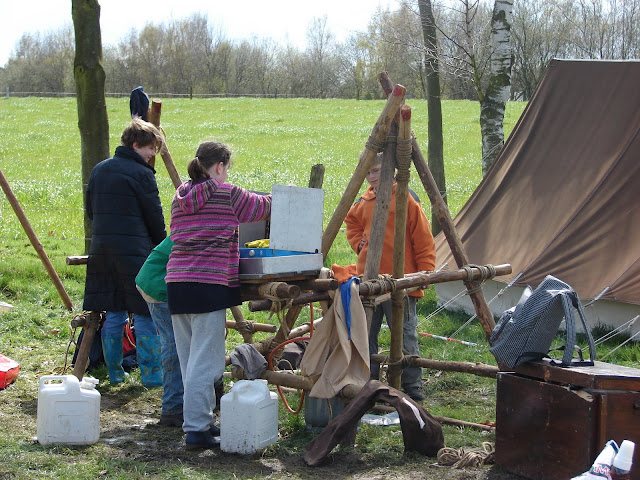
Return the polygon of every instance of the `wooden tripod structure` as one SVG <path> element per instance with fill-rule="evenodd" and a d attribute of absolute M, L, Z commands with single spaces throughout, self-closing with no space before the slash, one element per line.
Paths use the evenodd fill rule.
<path fill-rule="evenodd" d="M 409 365 L 469 373 L 496 378 L 498 367 L 464 362 L 442 362 L 418 358 L 405 358 L 402 353 L 403 301 L 404 290 L 446 281 L 463 280 L 488 341 L 495 325 L 494 319 L 481 290 L 481 282 L 492 276 L 511 274 L 511 265 L 483 266 L 469 265 L 469 261 L 453 223 L 451 216 L 411 129 L 411 108 L 403 103 L 406 89 L 400 85 L 392 85 L 387 73 L 379 75 L 381 85 L 387 96 L 387 102 L 367 141 L 354 172 L 322 238 L 322 252 L 325 258 L 362 184 L 375 156 L 382 150 L 383 158 L 380 185 L 378 189 L 369 243 L 369 248 L 363 282 L 359 287 L 369 326 L 376 302 L 375 298 L 392 292 L 392 319 L 390 367 L 389 375 L 391 387 L 399 388 L 402 360 Z M 404 276 L 404 246 L 406 229 L 406 207 L 410 166 L 412 162 L 416 169 L 456 260 L 458 270 L 445 272 L 421 272 Z M 394 169 L 397 165 L 398 171 L 396 202 L 405 208 L 396 208 L 395 241 L 393 256 L 393 290 L 381 281 L 377 283 L 385 228 L 387 221 L 393 184 Z M 306 331 L 309 327 L 292 330 L 302 305 L 315 301 L 325 301 L 330 298 L 327 292 L 312 291 L 303 293 L 289 301 L 290 309 L 285 317 L 285 322 L 272 341 L 271 347 Z M 268 371 L 262 377 L 271 383 L 309 391 L 314 384 L 309 378 Z M 274 302 L 267 300 L 250 301 L 249 309 L 253 311 L 270 309 Z M 339 394 L 346 398 L 353 398 L 360 391 L 361 385 L 347 385 Z M 479 428 L 486 427 L 456 420 L 440 418 L 445 423 L 472 425 Z M 372 355 L 372 361 L 385 361 L 383 355 Z M 271 352 L 262 350 L 265 356 Z"/>

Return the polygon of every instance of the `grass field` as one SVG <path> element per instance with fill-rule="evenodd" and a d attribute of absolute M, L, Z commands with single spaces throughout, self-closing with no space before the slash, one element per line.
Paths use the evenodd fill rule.
<path fill-rule="evenodd" d="M 476 473 L 436 470 L 429 466 L 436 460 L 402 454 L 402 439 L 399 428 L 362 427 L 356 446 L 341 450 L 336 459 L 345 466 L 341 469 L 308 470 L 300 460 L 301 448 L 314 437 L 304 429 L 304 419 L 280 410 L 280 442 L 258 455 L 242 458 L 217 453 L 193 454 L 183 452 L 180 431 L 154 428 L 160 405 L 160 392 L 143 388 L 135 372 L 130 384 L 110 386 L 104 369 L 92 373 L 99 378 L 103 404 L 101 419 L 110 429 L 102 431 L 103 441 L 89 447 L 41 446 L 34 442 L 38 378 L 43 374 L 60 373 L 69 365 L 70 319 L 80 311 L 84 285 L 84 266 L 66 266 L 65 257 L 83 253 L 84 243 L 79 134 L 75 99 L 12 98 L 0 100 L 0 166 L 77 309 L 74 313 L 67 312 L 6 198 L 0 195 L 0 300 L 12 304 L 14 308 L 0 315 L 0 352 L 22 364 L 18 382 L 0 393 L 0 449 L 3 453 L 0 479 L 55 478 L 325 478 L 330 475 L 345 478 L 380 478 L 392 474 L 399 478 L 431 478 L 504 479 L 517 478 L 486 467 Z M 228 181 L 253 190 L 270 191 L 273 184 L 307 185 L 312 165 L 324 163 L 325 223 L 329 220 L 352 173 L 367 138 L 385 103 L 378 101 L 237 98 L 229 99 L 164 100 L 162 121 L 170 152 L 183 179 L 187 164 L 201 140 L 215 139 L 231 145 L 234 163 Z M 443 104 L 448 202 L 454 216 L 481 180 L 479 110 L 477 102 L 447 101 Z M 495 421 L 495 381 L 467 374 L 425 371 L 426 408 L 434 414 L 480 423 Z M 422 356 L 443 360 L 478 361 L 495 365 L 477 321 L 466 328 L 460 337 L 480 345 L 473 347 L 431 339 L 421 339 Z M 423 331 L 446 336 L 457 330 L 468 318 L 446 312 L 429 319 L 427 315 L 436 308 L 437 299 L 431 289 L 419 305 Z M 128 98 L 107 99 L 112 153 L 119 142 L 119 135 L 129 119 Z M 492 435 L 475 430 L 444 426 L 447 446 L 478 448 L 484 440 L 493 441 Z M 427 150 L 426 103 L 413 102 L 413 126 L 424 154 Z M 327 260 L 327 265 L 353 263 L 355 258 L 340 232 Z M 174 189 L 159 157 L 157 178 L 166 216 Z M 521 103 L 509 103 L 504 131 L 510 132 L 525 106 Z M 431 212 L 424 190 L 414 174 L 410 186 L 422 197 L 428 217 Z M 639 361 L 637 347 L 625 356 L 608 360 L 625 364 Z M 268 322 L 266 312 L 245 313 L 249 320 Z M 228 351 L 242 339 L 232 331 L 227 340 Z M 297 405 L 296 394 L 289 394 L 289 403 Z M 388 331 L 381 338 L 381 345 L 388 345 Z M 305 309 L 300 320 L 309 318 Z"/>

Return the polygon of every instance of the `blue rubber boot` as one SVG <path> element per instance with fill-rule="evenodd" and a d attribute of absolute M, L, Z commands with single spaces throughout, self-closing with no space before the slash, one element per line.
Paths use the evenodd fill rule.
<path fill-rule="evenodd" d="M 161 340 L 160 335 L 146 335 L 136 337 L 136 351 L 137 359 L 141 374 L 142 384 L 147 387 L 157 387 L 163 385 L 163 376 L 161 356 Z"/>
<path fill-rule="evenodd" d="M 125 373 L 122 367 L 123 351 L 123 335 L 118 336 L 108 336 L 102 337 L 103 354 L 106 366 L 108 371 L 110 383 L 115 384 L 124 382 L 125 378 Z"/>

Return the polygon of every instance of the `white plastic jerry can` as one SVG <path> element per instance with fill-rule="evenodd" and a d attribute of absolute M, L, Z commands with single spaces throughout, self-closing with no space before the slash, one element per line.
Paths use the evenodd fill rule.
<path fill-rule="evenodd" d="M 50 375 L 41 377 L 39 383 L 37 414 L 37 439 L 40 444 L 62 443 L 76 445 L 86 445 L 96 443 L 99 438 L 100 393 L 94 388 L 98 381 L 92 378 L 85 377 L 81 383 L 74 375 Z"/>
<path fill-rule="evenodd" d="M 278 397 L 276 393 L 270 391 L 266 380 L 240 380 L 235 383 L 230 392 L 221 398 L 220 419 L 221 431 L 220 438 L 221 442 L 220 446 L 222 451 L 232 453 L 251 454 L 276 442 L 278 438 Z"/>

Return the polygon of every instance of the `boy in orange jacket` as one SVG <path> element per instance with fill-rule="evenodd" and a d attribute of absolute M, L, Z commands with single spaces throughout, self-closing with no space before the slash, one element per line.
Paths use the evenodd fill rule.
<path fill-rule="evenodd" d="M 357 255 L 357 275 L 364 273 L 372 220 L 380 177 L 382 154 L 378 154 L 368 172 L 366 178 L 370 186 L 352 207 L 345 218 L 347 239 Z M 435 267 L 435 246 L 429 223 L 422 209 L 419 198 L 411 189 L 408 197 L 405 245 L 405 274 L 423 271 L 432 271 Z M 424 295 L 420 289 L 409 294 L 405 299 L 403 338 L 403 353 L 407 355 L 420 355 L 418 342 L 416 304 L 418 299 Z M 395 192 L 396 186 L 394 182 L 379 271 L 380 274 L 392 274 L 395 212 Z M 379 304 L 373 314 L 371 329 L 369 335 L 369 345 L 370 353 L 378 353 L 378 336 L 384 316 L 391 327 L 391 300 Z M 424 401 L 421 368 L 404 368 L 401 381 L 403 390 L 415 401 Z M 379 364 L 371 363 L 371 378 L 379 378 Z"/>

